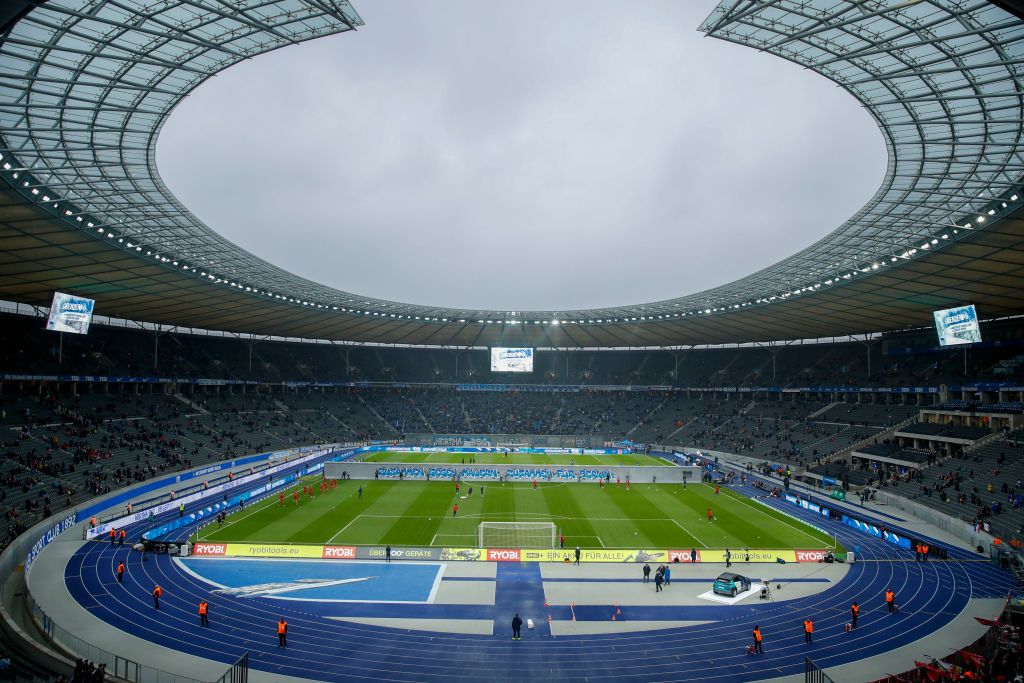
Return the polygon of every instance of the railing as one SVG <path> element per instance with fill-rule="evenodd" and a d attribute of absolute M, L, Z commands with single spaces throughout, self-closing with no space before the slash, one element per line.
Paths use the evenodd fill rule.
<path fill-rule="evenodd" d="M 209 683 L 205 681 L 172 673 L 131 660 L 86 641 L 58 624 L 38 605 L 31 593 L 26 590 L 25 596 L 29 612 L 35 624 L 59 650 L 63 650 L 73 657 L 86 659 L 97 665 L 105 664 L 108 675 L 135 683 Z M 226 673 L 214 681 L 214 683 L 247 683 L 248 663 L 248 653 L 236 661 Z"/>
<path fill-rule="evenodd" d="M 826 457 L 825 460 L 829 462 L 833 462 L 849 458 L 854 451 L 879 439 L 884 439 L 890 437 L 897 431 L 917 420 L 917 416 L 912 416 L 890 427 L 885 428 L 880 432 L 870 436 L 835 452 Z M 851 426 L 855 426 L 851 422 Z"/>
<path fill-rule="evenodd" d="M 832 679 L 809 658 L 805 658 L 805 683 L 833 683 Z"/>
<path fill-rule="evenodd" d="M 247 683 L 248 679 L 248 663 L 249 655 L 246 653 L 234 663 L 230 669 L 214 683 Z"/>

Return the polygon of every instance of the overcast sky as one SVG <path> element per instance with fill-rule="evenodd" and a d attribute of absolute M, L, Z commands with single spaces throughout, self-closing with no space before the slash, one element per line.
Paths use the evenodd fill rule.
<path fill-rule="evenodd" d="M 877 127 L 856 101 L 829 81 L 773 56 L 703 36 L 695 29 L 715 4 L 711 0 L 518 2 L 378 0 L 356 3 L 366 27 L 250 59 L 206 82 L 171 115 L 158 142 L 158 164 L 168 187 L 208 225 L 251 252 L 302 276 L 358 294 L 421 304 L 509 310 L 584 308 L 646 302 L 687 294 L 736 279 L 791 254 L 836 228 L 873 194 L 885 172 L 885 149 Z"/>

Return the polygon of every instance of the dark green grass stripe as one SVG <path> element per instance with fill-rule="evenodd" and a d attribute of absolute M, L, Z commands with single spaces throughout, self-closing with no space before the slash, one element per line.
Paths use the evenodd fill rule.
<path fill-rule="evenodd" d="M 301 503 L 306 506 L 300 515 L 295 515 L 293 519 L 302 520 L 304 524 L 293 523 L 291 535 L 286 537 L 286 541 L 298 543 L 320 543 L 337 542 L 340 537 L 330 541 L 344 527 L 363 511 L 372 507 L 391 492 L 392 482 L 363 482 L 363 495 L 361 499 L 358 494 L 359 482 L 345 481 L 339 483 L 338 488 L 319 494 L 313 500 L 307 499 Z"/>
<path fill-rule="evenodd" d="M 584 510 L 581 498 L 582 491 L 580 487 L 592 487 L 591 484 L 573 483 L 575 484 L 548 485 L 540 488 L 547 507 L 554 516 L 561 518 L 551 520 L 567 537 L 566 543 L 570 547 L 595 547 L 603 545 L 598 541 L 599 531 L 589 520 L 588 515 Z"/>

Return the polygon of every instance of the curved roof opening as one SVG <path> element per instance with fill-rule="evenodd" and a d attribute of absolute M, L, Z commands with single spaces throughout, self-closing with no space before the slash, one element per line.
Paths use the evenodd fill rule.
<path fill-rule="evenodd" d="M 225 237 L 277 266 L 323 284 L 383 299 L 470 309 L 565 310 L 661 300 L 718 286 L 764 268 L 817 241 L 863 206 L 882 182 L 886 166 L 885 144 L 874 121 L 849 94 L 814 73 L 730 43 L 704 39 L 695 29 L 714 3 L 655 3 L 632 7 L 625 22 L 618 2 L 591 3 L 584 14 L 576 4 L 533 6 L 459 2 L 438 6 L 373 4 L 359 8 L 366 25 L 356 33 L 280 50 L 236 65 L 200 87 L 177 108 L 160 132 L 158 166 L 169 187 L 198 217 Z M 540 22 L 521 22 L 522 15 L 544 15 Z"/>

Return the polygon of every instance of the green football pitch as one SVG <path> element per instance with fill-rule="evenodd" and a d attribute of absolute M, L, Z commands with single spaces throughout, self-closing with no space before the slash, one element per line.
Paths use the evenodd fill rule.
<path fill-rule="evenodd" d="M 402 451 L 383 451 L 369 454 L 359 460 L 366 462 L 395 463 L 425 463 L 442 465 L 447 464 L 469 464 L 471 459 L 475 465 L 499 464 L 504 465 L 557 466 L 574 464 L 581 466 L 665 466 L 670 465 L 666 461 L 642 454 L 604 455 L 565 454 L 493 453 L 457 453 L 447 452 L 429 453 Z"/>
<path fill-rule="evenodd" d="M 218 542 L 467 547 L 476 547 L 479 522 L 552 522 L 567 539 L 567 544 L 590 548 L 823 548 L 835 545 L 829 536 L 761 504 L 722 488 L 720 495 L 709 485 L 639 484 L 631 487 L 582 483 L 540 483 L 535 491 L 531 483 L 462 483 L 459 496 L 450 482 L 339 480 L 337 488 L 292 502 L 293 488 L 287 490 L 283 507 L 275 496 L 229 516 L 222 527 L 212 524 L 201 530 L 201 539 Z M 715 520 L 709 523 L 705 511 L 712 509 Z M 452 508 L 457 502 L 460 511 L 453 517 Z"/>

